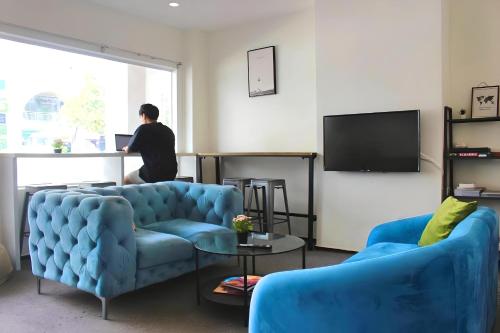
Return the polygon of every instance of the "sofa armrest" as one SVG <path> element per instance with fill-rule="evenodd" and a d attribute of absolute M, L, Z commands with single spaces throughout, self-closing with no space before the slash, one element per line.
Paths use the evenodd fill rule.
<path fill-rule="evenodd" d="M 367 246 L 382 242 L 392 242 L 413 244 L 417 244 L 420 238 L 422 233 L 432 216 L 432 214 L 423 215 L 385 223 L 377 226 L 371 231 L 367 241 Z"/>
<path fill-rule="evenodd" d="M 420 248 L 399 255 L 382 257 L 374 259 L 319 268 L 275 273 L 264 277 L 257 285 L 252 295 L 250 311 L 249 333 L 282 332 L 447 332 L 455 331 L 455 294 L 454 273 L 452 260 L 445 253 L 428 248 Z"/>
<path fill-rule="evenodd" d="M 136 246 L 134 233 L 132 229 L 133 213 L 129 202 L 121 197 L 104 197 L 97 195 L 72 192 L 60 192 L 42 191 L 34 195 L 29 205 L 29 218 L 30 232 L 29 244 L 33 275 L 38 277 L 58 281 L 94 294 L 101 297 L 112 297 L 135 289 L 136 261 Z"/>

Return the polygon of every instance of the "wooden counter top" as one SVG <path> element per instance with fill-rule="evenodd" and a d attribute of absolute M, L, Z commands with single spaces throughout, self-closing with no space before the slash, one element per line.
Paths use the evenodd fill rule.
<path fill-rule="evenodd" d="M 203 157 L 298 157 L 311 158 L 309 157 L 315 158 L 318 154 L 315 152 L 209 152 L 205 153 L 198 153 L 198 156 Z"/>
<path fill-rule="evenodd" d="M 0 152 L 0 158 L 3 157 L 31 158 L 75 158 L 98 157 L 125 157 L 129 156 L 134 157 L 141 155 L 137 153 L 133 153 L 127 154 L 123 152 L 117 152 L 110 152 L 88 153 L 27 153 L 18 153 Z M 198 155 L 195 153 L 177 153 L 176 155 L 179 157 L 194 156 Z"/>

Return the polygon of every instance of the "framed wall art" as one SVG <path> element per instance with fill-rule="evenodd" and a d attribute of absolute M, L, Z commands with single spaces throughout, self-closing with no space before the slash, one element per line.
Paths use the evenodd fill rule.
<path fill-rule="evenodd" d="M 479 87 L 472 87 L 471 113 L 472 118 L 479 118 L 498 117 L 499 103 L 498 105 L 499 90 L 499 86 L 483 86 Z"/>
<path fill-rule="evenodd" d="M 266 47 L 247 51 L 248 71 L 248 83 L 249 97 L 254 97 L 275 94 L 277 93 L 276 86 L 276 75 L 275 52 L 275 47 L 273 46 Z"/>

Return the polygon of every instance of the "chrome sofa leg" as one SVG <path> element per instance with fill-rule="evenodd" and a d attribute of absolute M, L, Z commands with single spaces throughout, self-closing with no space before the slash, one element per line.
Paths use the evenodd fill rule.
<path fill-rule="evenodd" d="M 99 297 L 100 301 L 101 299 L 102 309 L 102 318 L 105 320 L 109 319 L 108 318 L 108 312 L 109 298 Z"/>
<path fill-rule="evenodd" d="M 39 296 L 41 293 L 41 278 L 38 278 L 37 276 L 37 292 Z"/>

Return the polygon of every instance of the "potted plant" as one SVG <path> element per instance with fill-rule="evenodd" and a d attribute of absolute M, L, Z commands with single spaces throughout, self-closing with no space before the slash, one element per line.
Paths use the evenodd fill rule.
<path fill-rule="evenodd" d="M 243 215 L 237 215 L 232 221 L 233 227 L 237 234 L 239 244 L 243 244 L 247 243 L 248 237 L 248 233 L 253 230 L 253 225 L 250 217 Z"/>
<path fill-rule="evenodd" d="M 52 144 L 53 150 L 54 148 L 54 153 L 61 153 L 64 146 L 64 143 L 62 139 L 55 139 Z"/>

